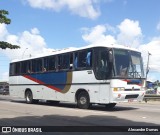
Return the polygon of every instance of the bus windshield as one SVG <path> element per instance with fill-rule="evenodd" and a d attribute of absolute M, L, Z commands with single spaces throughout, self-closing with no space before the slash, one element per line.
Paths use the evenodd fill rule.
<path fill-rule="evenodd" d="M 120 49 L 113 49 L 114 53 L 114 76 L 112 77 L 125 78 L 144 78 L 143 64 L 141 56 L 141 53 L 133 51 L 126 50 Z"/>

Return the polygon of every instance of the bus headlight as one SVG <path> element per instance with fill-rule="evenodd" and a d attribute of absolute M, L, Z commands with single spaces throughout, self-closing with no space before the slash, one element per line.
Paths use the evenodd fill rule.
<path fill-rule="evenodd" d="M 123 87 L 115 87 L 114 86 L 113 91 L 124 91 L 126 89 Z"/>
<path fill-rule="evenodd" d="M 143 87 L 142 86 L 141 91 L 146 91 L 146 89 L 147 88 Z"/>

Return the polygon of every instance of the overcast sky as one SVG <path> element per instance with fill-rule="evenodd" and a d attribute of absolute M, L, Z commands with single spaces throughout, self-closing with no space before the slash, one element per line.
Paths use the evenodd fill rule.
<path fill-rule="evenodd" d="M 20 45 L 21 49 L 15 50 L 4 50 L 0 49 L 0 81 L 8 80 L 9 62 L 14 59 L 51 53 L 55 49 L 59 49 L 73 47 L 79 47 L 94 43 L 104 44 L 105 43 L 114 43 L 121 44 L 136 48 L 142 51 L 145 67 L 147 60 L 147 54 L 148 50 L 152 54 L 150 57 L 150 70 L 148 79 L 154 81 L 160 79 L 160 15 L 159 0 L 14 0 L 10 1 L 6 0 L 0 0 L 0 9 L 4 9 L 10 11 L 8 16 L 13 22 L 9 25 L 0 24 L 0 40 Z"/>

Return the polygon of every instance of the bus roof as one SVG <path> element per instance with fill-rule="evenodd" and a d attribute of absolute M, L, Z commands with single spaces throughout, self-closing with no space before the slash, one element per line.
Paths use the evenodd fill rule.
<path fill-rule="evenodd" d="M 49 55 L 47 54 L 41 55 L 34 57 L 27 58 L 21 59 L 16 59 L 11 61 L 11 63 L 14 62 L 23 61 L 32 59 L 46 57 L 46 56 L 50 56 L 54 55 L 61 54 L 69 52 L 72 52 L 80 50 L 92 48 L 97 47 L 103 47 L 114 48 L 121 49 L 130 50 L 138 52 L 140 52 L 140 51 L 134 48 L 133 48 L 126 46 L 115 44 L 108 44 L 104 45 L 96 44 L 90 44 L 92 45 L 83 46 L 85 47 L 76 48 L 72 47 L 59 50 L 56 50 L 49 54 Z"/>

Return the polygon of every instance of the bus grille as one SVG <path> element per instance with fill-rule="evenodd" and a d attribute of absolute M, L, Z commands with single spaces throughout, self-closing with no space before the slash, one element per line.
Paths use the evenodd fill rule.
<path fill-rule="evenodd" d="M 126 95 L 125 99 L 137 98 L 139 95 L 137 94 L 133 95 Z"/>
<path fill-rule="evenodd" d="M 125 89 L 125 91 L 140 91 L 140 89 Z"/>

